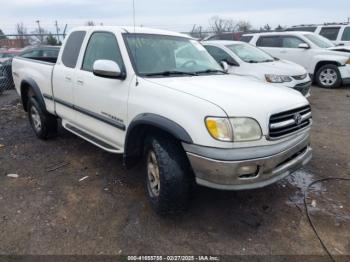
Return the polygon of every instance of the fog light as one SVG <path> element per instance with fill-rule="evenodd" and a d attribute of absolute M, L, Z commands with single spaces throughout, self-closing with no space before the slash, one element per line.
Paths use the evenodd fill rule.
<path fill-rule="evenodd" d="M 258 166 L 254 165 L 250 166 L 243 166 L 238 169 L 239 176 L 240 175 L 256 175 L 258 170 Z"/>

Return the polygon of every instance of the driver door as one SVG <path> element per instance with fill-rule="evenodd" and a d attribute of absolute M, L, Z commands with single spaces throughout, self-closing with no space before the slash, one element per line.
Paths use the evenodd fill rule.
<path fill-rule="evenodd" d="M 76 118 L 76 122 L 85 132 L 94 136 L 107 143 L 120 148 L 124 146 L 125 128 L 127 121 L 127 107 L 128 93 L 130 81 L 130 77 L 124 80 L 101 77 L 94 75 L 93 70 L 93 65 L 96 60 L 110 60 L 116 62 L 123 72 L 125 68 L 115 33 L 100 31 L 91 34 L 89 41 L 87 45 L 80 69 L 77 70 L 77 76 L 74 91 L 75 104 L 77 109 Z"/>

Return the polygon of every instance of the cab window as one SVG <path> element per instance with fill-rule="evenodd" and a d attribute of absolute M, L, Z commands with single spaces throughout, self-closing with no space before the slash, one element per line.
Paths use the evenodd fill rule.
<path fill-rule="evenodd" d="M 342 39 L 340 40 L 345 41 L 350 41 L 350 27 L 346 27 L 344 30 L 342 37 Z"/>
<path fill-rule="evenodd" d="M 256 44 L 259 47 L 280 47 L 280 40 L 279 36 L 261 36 L 258 40 Z"/>
<path fill-rule="evenodd" d="M 305 42 L 299 38 L 291 36 L 284 36 L 282 37 L 281 38 L 281 43 L 283 48 L 299 48 L 299 45 Z"/>
<path fill-rule="evenodd" d="M 320 35 L 325 37 L 330 40 L 337 40 L 338 35 L 340 30 L 340 27 L 323 27 L 320 32 Z"/>
<path fill-rule="evenodd" d="M 92 34 L 86 49 L 82 67 L 83 70 L 89 71 L 93 71 L 93 65 L 96 60 L 111 60 L 117 63 L 121 69 L 123 67 L 123 63 L 122 58 L 118 44 L 115 35 L 111 33 L 105 32 L 97 32 Z"/>

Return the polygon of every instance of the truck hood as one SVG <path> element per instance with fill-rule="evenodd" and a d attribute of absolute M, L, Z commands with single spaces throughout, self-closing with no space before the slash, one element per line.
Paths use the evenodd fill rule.
<path fill-rule="evenodd" d="M 284 75 L 291 76 L 296 76 L 300 75 L 307 74 L 307 71 L 301 66 L 292 62 L 291 62 L 284 60 L 280 60 L 278 61 L 263 63 L 249 64 L 250 70 L 251 68 L 251 73 L 249 74 L 256 75 L 261 75 L 263 79 L 265 79 L 265 75 L 268 74 Z"/>
<path fill-rule="evenodd" d="M 268 123 L 270 115 L 303 106 L 309 103 L 298 91 L 285 87 L 278 87 L 266 84 L 256 81 L 233 75 L 209 75 L 207 76 L 181 77 L 161 78 L 145 78 L 145 80 L 166 87 L 195 96 L 215 104 L 224 110 L 229 117 L 250 117 L 255 119 L 262 123 Z"/>
<path fill-rule="evenodd" d="M 339 52 L 350 53 L 350 46 L 336 46 L 334 47 L 328 48 L 328 50 L 337 51 Z"/>

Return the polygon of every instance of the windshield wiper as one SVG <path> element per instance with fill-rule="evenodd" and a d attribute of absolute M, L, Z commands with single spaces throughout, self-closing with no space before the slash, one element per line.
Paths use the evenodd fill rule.
<path fill-rule="evenodd" d="M 208 69 L 209 70 L 197 71 L 194 73 L 199 74 L 204 74 L 215 73 L 219 73 L 228 74 L 228 73 L 222 70 Z"/>
<path fill-rule="evenodd" d="M 159 72 L 151 73 L 143 74 L 146 76 L 163 76 L 180 75 L 185 75 L 196 76 L 197 74 L 195 73 L 179 71 L 162 71 L 164 72 Z"/>

